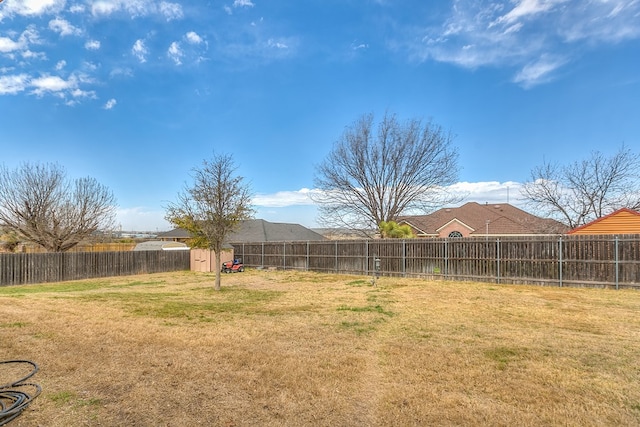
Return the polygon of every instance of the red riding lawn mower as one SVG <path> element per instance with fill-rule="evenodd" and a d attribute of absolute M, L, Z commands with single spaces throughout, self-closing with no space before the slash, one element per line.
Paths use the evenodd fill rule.
<path fill-rule="evenodd" d="M 243 272 L 244 270 L 244 266 L 240 259 L 235 259 L 232 261 L 223 262 L 221 272 L 228 273 Z"/>

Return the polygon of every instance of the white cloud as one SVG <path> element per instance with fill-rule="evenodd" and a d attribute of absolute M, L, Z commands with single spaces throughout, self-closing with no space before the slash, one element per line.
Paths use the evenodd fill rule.
<path fill-rule="evenodd" d="M 86 9 L 85 5 L 81 4 L 73 4 L 69 9 L 70 12 L 73 13 L 83 13 L 87 10 Z"/>
<path fill-rule="evenodd" d="M 251 0 L 234 0 L 233 7 L 254 7 L 254 2 L 253 4 Z"/>
<path fill-rule="evenodd" d="M 27 55 L 25 56 L 24 52 L 29 52 L 29 46 L 31 45 L 40 43 L 39 35 L 34 25 L 29 25 L 20 35 L 16 41 L 8 37 L 0 37 L 0 53 L 10 53 L 23 51 L 23 57 L 35 57 L 40 54 Z"/>
<path fill-rule="evenodd" d="M 56 19 L 51 20 L 48 25 L 49 29 L 60 34 L 61 36 L 74 35 L 78 35 L 82 34 L 82 30 L 74 26 L 64 19 L 58 18 L 54 18 Z"/>
<path fill-rule="evenodd" d="M 30 85 L 35 88 L 32 92 L 40 97 L 46 93 L 60 93 L 77 88 L 77 82 L 73 77 L 68 80 L 65 80 L 58 76 L 43 75 L 44 76 L 37 78 L 31 80 Z"/>
<path fill-rule="evenodd" d="M 78 88 L 74 88 L 76 89 L 72 89 L 69 93 L 74 98 L 87 98 L 96 99 L 97 97 L 95 93 L 95 91 L 86 91 Z"/>
<path fill-rule="evenodd" d="M 94 16 L 105 15 L 109 15 L 117 11 L 122 7 L 119 2 L 109 1 L 95 1 L 91 7 L 91 11 Z"/>
<path fill-rule="evenodd" d="M 101 45 L 100 41 L 94 40 L 87 40 L 84 45 L 85 49 L 90 50 L 99 50 L 101 46 Z"/>
<path fill-rule="evenodd" d="M 59 71 L 65 68 L 66 64 L 67 64 L 65 60 L 61 60 L 57 62 L 55 66 L 55 70 Z"/>
<path fill-rule="evenodd" d="M 269 39 L 267 43 L 268 46 L 271 47 L 279 49 L 286 49 L 289 47 L 288 46 L 285 42 L 281 41 L 273 40 L 274 39 Z"/>
<path fill-rule="evenodd" d="M 44 74 L 39 77 L 30 79 L 28 86 L 33 89 L 29 92 L 39 97 L 46 95 L 50 95 L 67 100 L 66 105 L 75 105 L 79 98 L 96 98 L 95 92 L 83 89 L 79 86 L 81 85 L 94 83 L 94 80 L 88 75 L 80 73 L 74 73 L 68 77 L 68 79 L 55 75 Z M 74 100 L 69 100 L 69 97 L 76 99 Z"/>
<path fill-rule="evenodd" d="M 111 98 L 105 104 L 103 108 L 106 110 L 110 110 L 116 106 L 118 100 Z"/>
<path fill-rule="evenodd" d="M 0 21 L 2 21 L 3 17 L 11 17 L 16 15 L 20 16 L 35 17 L 50 14 L 55 14 L 62 11 L 66 3 L 66 0 L 14 0 L 12 1 L 5 1 L 0 10 Z"/>
<path fill-rule="evenodd" d="M 15 41 L 7 37 L 0 37 L 0 53 L 6 53 L 15 51 L 20 50 L 24 47 L 22 43 L 18 42 Z"/>
<path fill-rule="evenodd" d="M 98 17 L 107 16 L 121 12 L 129 15 L 133 18 L 142 17 L 156 14 L 162 16 L 168 21 L 183 18 L 183 13 L 182 6 L 178 3 L 163 1 L 159 3 L 153 0 L 100 0 L 94 2 L 91 6 L 91 15 Z"/>
<path fill-rule="evenodd" d="M 132 207 L 128 208 L 121 208 L 116 211 L 116 220 L 124 231 L 167 231 L 174 228 L 164 219 L 165 212 L 160 210 L 155 210 L 145 207 Z"/>
<path fill-rule="evenodd" d="M 176 65 L 180 65 L 182 64 L 181 60 L 184 55 L 182 51 L 178 42 L 172 42 L 169 48 L 168 47 L 167 55 L 169 58 L 173 60 Z"/>
<path fill-rule="evenodd" d="M 529 88 L 535 85 L 547 82 L 552 79 L 553 72 L 565 64 L 566 60 L 559 58 L 551 58 L 544 56 L 536 61 L 526 65 L 523 68 L 514 78 L 514 82 L 522 84 L 525 88 Z"/>
<path fill-rule="evenodd" d="M 451 63 L 470 69 L 485 66 L 507 67 L 515 70 L 513 81 L 525 87 L 549 81 L 558 69 L 572 62 L 582 52 L 603 43 L 616 43 L 623 40 L 640 39 L 640 0 L 603 0 L 583 2 L 575 6 L 568 0 L 453 0 L 449 16 L 441 26 L 427 27 L 417 38 L 415 33 L 410 34 L 406 47 L 412 58 L 421 61 L 432 60 Z"/>
<path fill-rule="evenodd" d="M 189 43 L 194 44 L 199 44 L 203 42 L 203 40 L 196 32 L 192 31 L 186 33 L 185 37 Z"/>
<path fill-rule="evenodd" d="M 117 67 L 119 68 L 114 68 L 109 74 L 110 77 L 116 77 L 120 76 L 131 77 L 133 76 L 133 71 L 129 68 L 123 68 Z"/>
<path fill-rule="evenodd" d="M 448 187 L 446 191 L 460 198 L 464 199 L 463 203 L 470 201 L 476 201 L 480 203 L 492 203 L 509 202 L 513 204 L 521 202 L 520 190 L 523 184 L 515 182 L 504 182 L 491 181 L 487 182 L 459 182 Z M 289 191 L 281 191 L 270 194 L 260 194 L 255 196 L 252 200 L 252 204 L 259 207 L 278 208 L 297 206 L 301 206 L 314 205 L 313 197 L 314 193 L 319 194 L 320 190 L 314 189 L 303 188 L 299 190 Z"/>
<path fill-rule="evenodd" d="M 524 200 L 521 195 L 522 184 L 517 182 L 507 181 L 509 182 L 486 181 L 488 182 L 459 182 L 447 187 L 447 191 L 452 194 L 463 199 L 460 205 L 467 202 L 490 203 L 488 204 L 501 203 L 509 203 L 513 205 L 522 206 Z"/>
<path fill-rule="evenodd" d="M 310 195 L 316 190 L 312 190 L 305 188 L 295 191 L 281 191 L 276 193 L 270 194 L 257 195 L 252 199 L 252 204 L 263 207 L 285 207 L 290 206 L 313 205 L 314 203 Z"/>
<path fill-rule="evenodd" d="M 146 62 L 146 57 L 149 53 L 147 48 L 143 40 L 139 39 L 137 40 L 136 40 L 131 50 L 133 55 L 138 59 L 140 63 L 142 63 Z"/>
<path fill-rule="evenodd" d="M 46 60 L 46 54 L 43 52 L 34 52 L 28 49 L 24 50 L 19 54 L 25 59 L 33 59 Z"/>
<path fill-rule="evenodd" d="M 167 20 L 168 21 L 176 19 L 181 19 L 183 16 L 183 11 L 181 5 L 176 3 L 163 2 L 160 3 L 159 8 L 161 14 L 164 15 Z"/>
<path fill-rule="evenodd" d="M 25 90 L 28 85 L 29 77 L 25 74 L 20 74 L 18 75 L 0 76 L 0 95 L 12 94 L 16 94 L 20 92 Z"/>
<path fill-rule="evenodd" d="M 364 43 L 360 43 L 354 42 L 351 45 L 351 49 L 355 51 L 363 49 L 368 49 L 369 47 L 369 45 Z"/>
<path fill-rule="evenodd" d="M 99 67 L 99 65 L 92 62 L 87 61 L 83 61 L 82 64 L 82 69 L 85 71 L 92 72 L 96 71 Z"/>
<path fill-rule="evenodd" d="M 491 23 L 490 27 L 497 24 L 504 24 L 502 23 L 510 24 L 519 20 L 525 18 L 545 12 L 549 11 L 558 5 L 567 1 L 568 0 L 520 0 L 516 2 L 516 6 L 506 14 L 501 16 Z"/>

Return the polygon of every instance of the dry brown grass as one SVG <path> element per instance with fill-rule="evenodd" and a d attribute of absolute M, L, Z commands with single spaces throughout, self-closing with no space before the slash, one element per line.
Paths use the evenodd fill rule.
<path fill-rule="evenodd" d="M 250 271 L 224 276 L 222 292 L 212 291 L 213 275 L 187 272 L 6 288 L 0 288 L 0 360 L 27 359 L 37 362 L 41 370 L 32 380 L 41 384 L 44 392 L 11 426 L 90 426 L 295 425 L 341 426 L 442 425 L 640 425 L 640 292 L 434 282 L 411 279 L 381 278 L 375 288 L 363 277 L 272 271 Z M 10 381 L 0 372 L 0 384 Z"/>

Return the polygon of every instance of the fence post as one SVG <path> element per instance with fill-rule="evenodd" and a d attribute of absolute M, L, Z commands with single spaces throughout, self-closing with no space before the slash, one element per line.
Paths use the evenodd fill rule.
<path fill-rule="evenodd" d="M 261 264 L 263 269 L 265 266 L 265 261 L 264 263 L 265 258 L 264 249 L 264 242 L 262 242 L 261 247 Z"/>
<path fill-rule="evenodd" d="M 497 269 L 496 272 L 497 282 L 499 285 L 501 279 L 500 272 L 501 265 L 500 262 L 501 254 L 501 250 L 500 239 L 498 238 L 496 244 L 497 242 L 496 255 L 497 262 L 496 265 Z"/>
<path fill-rule="evenodd" d="M 558 257 L 559 261 L 559 287 L 563 287 L 563 240 L 561 236 L 559 239 L 559 253 Z"/>
<path fill-rule="evenodd" d="M 306 271 L 309 271 L 310 263 L 310 243 L 311 242 L 307 241 L 306 250 Z"/>
<path fill-rule="evenodd" d="M 283 242 L 283 269 L 286 270 L 286 242 Z"/>
<path fill-rule="evenodd" d="M 406 240 L 403 239 L 402 244 L 402 276 L 405 277 L 406 277 Z"/>
<path fill-rule="evenodd" d="M 448 241 L 446 238 L 444 241 L 444 276 L 445 280 L 447 279 L 448 275 L 448 266 L 449 268 L 448 261 Z"/>
<path fill-rule="evenodd" d="M 338 267 L 338 243 L 336 240 L 335 244 L 334 249 L 335 247 L 335 272 L 337 273 L 339 272 Z"/>
<path fill-rule="evenodd" d="M 619 238 L 616 234 L 615 239 L 615 289 L 619 291 Z"/>
<path fill-rule="evenodd" d="M 365 275 L 368 275 L 369 251 L 369 240 L 364 240 L 365 249 L 365 253 L 364 268 Z"/>

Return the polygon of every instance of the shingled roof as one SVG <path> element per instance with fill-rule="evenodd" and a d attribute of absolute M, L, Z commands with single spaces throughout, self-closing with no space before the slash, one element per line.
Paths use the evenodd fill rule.
<path fill-rule="evenodd" d="M 274 223 L 259 219 L 242 221 L 237 232 L 232 233 L 229 237 L 228 241 L 232 243 L 266 242 L 277 241 L 309 241 L 326 240 L 325 237 L 299 224 L 285 223 Z"/>
<path fill-rule="evenodd" d="M 412 227 L 417 237 L 446 237 L 456 232 L 466 237 L 493 235 L 520 235 L 553 234 L 563 233 L 567 231 L 567 227 L 554 220 L 537 217 L 509 204 L 487 204 L 483 205 L 475 202 L 470 202 L 458 207 L 440 209 L 428 215 L 410 216 L 403 216 L 397 221 L 401 224 L 407 224 Z"/>
<path fill-rule="evenodd" d="M 227 241 L 231 243 L 249 243 L 262 242 L 285 241 L 311 241 L 326 240 L 325 237 L 299 224 L 283 223 L 274 223 L 259 219 L 245 220 L 240 223 L 237 231 L 229 235 Z M 190 236 L 186 230 L 179 228 L 158 235 L 159 238 L 165 240 L 175 240 L 182 241 L 188 239 Z"/>

